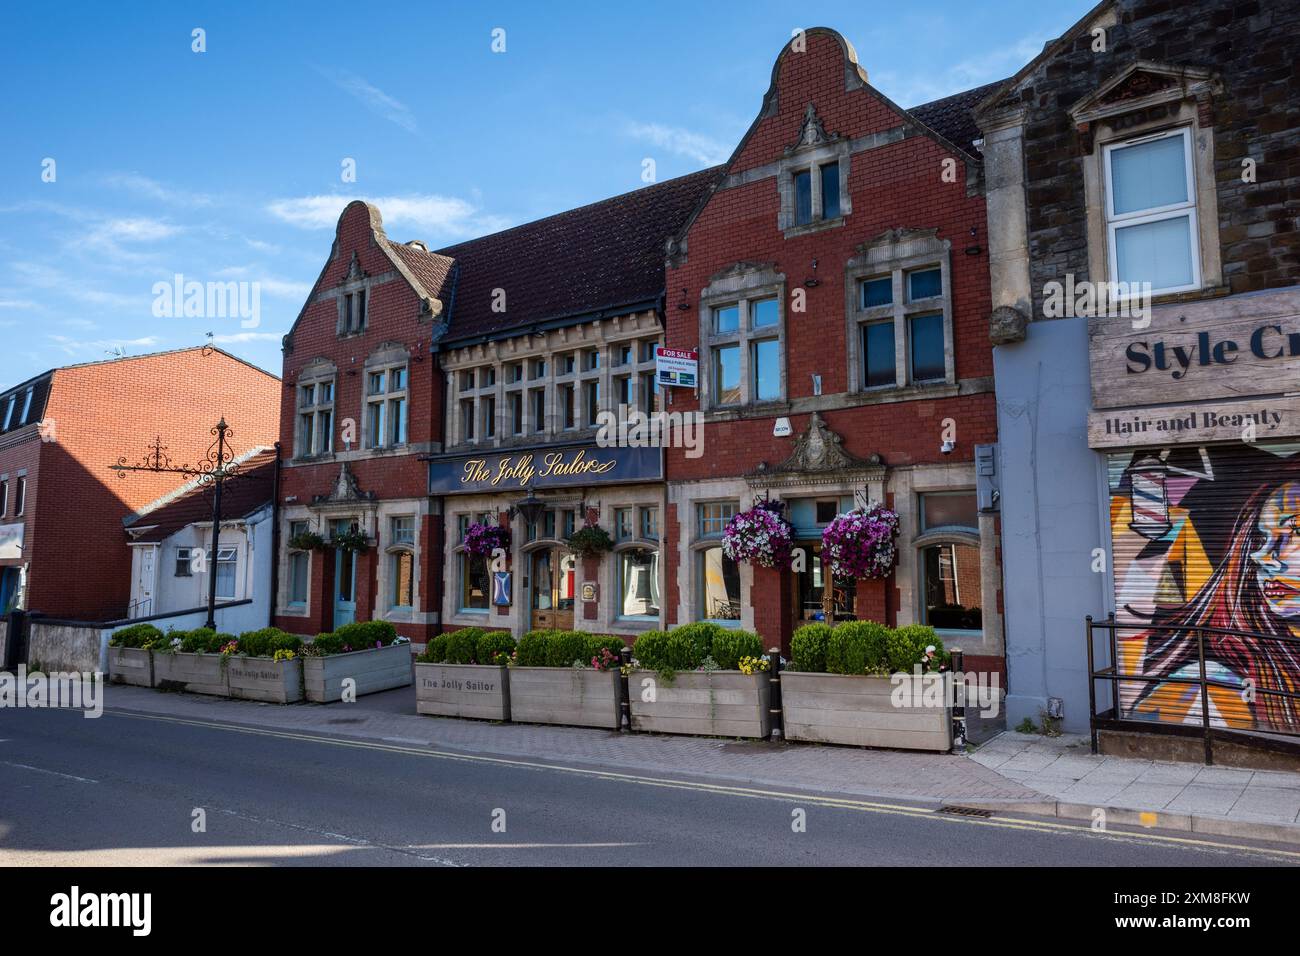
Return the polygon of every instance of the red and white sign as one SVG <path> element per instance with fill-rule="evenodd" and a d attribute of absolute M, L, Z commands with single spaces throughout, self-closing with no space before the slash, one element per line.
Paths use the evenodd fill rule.
<path fill-rule="evenodd" d="M 694 350 L 673 349 L 662 346 L 656 346 L 656 379 L 660 385 L 696 388 L 698 383 L 698 352 Z"/>

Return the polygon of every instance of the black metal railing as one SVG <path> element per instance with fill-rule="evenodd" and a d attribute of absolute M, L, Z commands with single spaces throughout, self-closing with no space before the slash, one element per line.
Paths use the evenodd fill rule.
<path fill-rule="evenodd" d="M 1112 614 L 1100 622 L 1088 614 L 1085 626 L 1087 651 L 1091 749 L 1095 755 L 1098 750 L 1098 731 L 1107 729 L 1151 733 L 1195 734 L 1202 737 L 1206 764 L 1213 765 L 1213 744 L 1215 739 L 1240 742 L 1249 737 L 1271 749 L 1294 749 L 1294 745 L 1286 747 L 1271 746 L 1262 735 L 1300 738 L 1300 724 L 1260 725 L 1257 709 L 1251 706 L 1269 697 L 1300 701 L 1300 692 L 1270 687 L 1249 685 L 1253 699 L 1247 700 L 1241 683 L 1207 676 L 1206 641 L 1219 637 L 1247 638 L 1255 642 L 1287 644 L 1300 648 L 1300 639 L 1230 628 L 1177 626 L 1146 623 L 1125 624 L 1117 622 Z M 1140 634 L 1182 634 L 1194 640 L 1195 658 L 1184 661 L 1182 667 L 1196 666 L 1196 677 L 1159 674 L 1126 673 L 1120 670 L 1118 646 L 1122 630 Z M 1121 700 L 1121 684 L 1179 684 L 1198 687 L 1199 693 L 1200 728 L 1187 723 L 1125 717 Z M 1210 688 L 1223 688 L 1241 696 L 1243 708 L 1251 712 L 1253 726 L 1246 728 L 1219 727 L 1210 719 Z M 1110 708 L 1099 713 L 1097 695 L 1098 680 L 1109 688 Z M 1099 668 L 1097 660 L 1096 635 L 1100 632 L 1106 636 L 1106 660 Z"/>

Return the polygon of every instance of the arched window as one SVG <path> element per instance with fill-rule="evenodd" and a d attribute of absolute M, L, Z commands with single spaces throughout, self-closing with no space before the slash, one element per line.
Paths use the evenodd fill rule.
<path fill-rule="evenodd" d="M 914 541 L 918 554 L 920 620 L 939 631 L 977 633 L 982 631 L 982 574 L 976 497 L 973 492 L 945 492 L 920 495 L 921 534 Z"/>

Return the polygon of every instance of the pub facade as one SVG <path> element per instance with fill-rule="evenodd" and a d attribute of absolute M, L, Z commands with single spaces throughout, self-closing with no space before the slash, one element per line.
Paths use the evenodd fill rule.
<path fill-rule="evenodd" d="M 716 170 L 706 170 L 445 250 L 458 264 L 456 301 L 436 350 L 446 392 L 443 451 L 428 457 L 428 492 L 446 527 L 441 561 L 446 570 L 440 612 L 446 630 L 474 626 L 508 630 L 517 637 L 541 627 L 621 635 L 631 644 L 639 634 L 663 625 L 662 521 L 664 494 L 662 449 L 653 443 L 621 444 L 607 416 L 655 415 L 662 397 L 656 378 L 656 348 L 662 344 L 663 243 L 716 178 Z M 474 550 L 470 540 L 485 526 L 504 530 L 495 554 Z M 606 542 L 592 551 L 573 550 L 569 539 L 584 529 Z M 533 269 L 538 261 L 549 261 L 553 274 Z"/>
<path fill-rule="evenodd" d="M 801 31 L 780 52 L 758 115 L 729 160 L 720 183 L 672 239 L 667 270 L 667 347 L 698 354 L 697 387 L 667 389 L 667 409 L 703 418 L 703 455 L 667 449 L 667 621 L 708 620 L 753 630 L 788 652 L 794 629 L 813 621 L 872 620 L 893 626 L 920 623 L 936 626 L 946 644 L 963 648 L 970 670 L 1002 671 L 996 477 L 980 468 L 997 438 L 988 327 L 989 285 L 982 167 L 971 110 L 990 87 L 905 110 L 872 88 L 852 46 L 832 29 Z M 884 505 L 899 515 L 898 562 L 885 578 L 857 579 L 835 576 L 823 554 L 822 533 L 839 515 L 875 504 Z M 723 546 L 726 526 L 736 514 L 779 501 L 804 560 L 776 568 L 732 561 Z"/>

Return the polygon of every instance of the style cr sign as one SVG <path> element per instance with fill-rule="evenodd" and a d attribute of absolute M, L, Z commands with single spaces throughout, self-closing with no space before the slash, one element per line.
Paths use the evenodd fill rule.
<path fill-rule="evenodd" d="M 694 350 L 673 349 L 662 346 L 656 346 L 656 380 L 662 385 L 696 388 L 698 384 L 698 352 Z"/>
<path fill-rule="evenodd" d="M 1178 403 L 1234 401 L 1253 396 L 1277 396 L 1300 391 L 1300 294 L 1288 289 L 1281 291 L 1154 307 L 1148 327 L 1136 328 L 1125 318 L 1095 317 L 1089 323 L 1092 405 L 1094 409 L 1128 408 Z"/>

